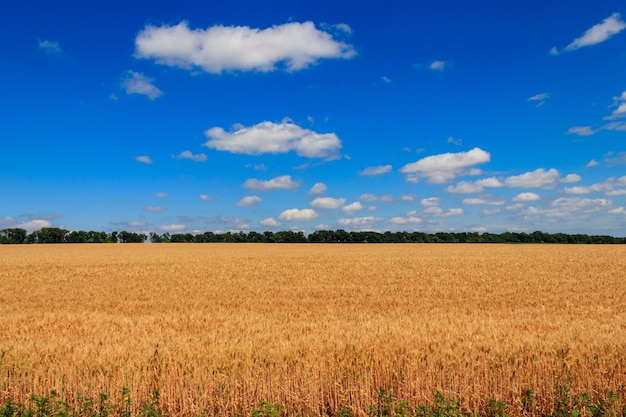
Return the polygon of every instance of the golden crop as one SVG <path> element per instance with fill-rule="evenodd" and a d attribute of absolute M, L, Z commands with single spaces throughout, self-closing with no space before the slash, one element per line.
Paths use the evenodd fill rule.
<path fill-rule="evenodd" d="M 289 414 L 326 415 L 348 406 L 355 415 L 363 415 L 375 401 L 379 386 L 413 405 L 430 403 L 436 390 L 457 399 L 470 411 L 479 411 L 488 397 L 506 402 L 511 416 L 522 415 L 520 397 L 530 387 L 536 394 L 536 413 L 540 414 L 559 384 L 565 383 L 579 391 L 602 393 L 607 389 L 617 390 L 622 402 L 626 395 L 626 246 L 387 244 L 383 245 L 279 244 L 103 244 L 99 245 L 5 245 L 0 247 L 0 397 L 26 400 L 31 393 L 62 392 L 69 403 L 103 392 L 114 394 L 127 387 L 136 406 L 158 389 L 165 415 L 190 416 L 206 410 L 209 415 L 247 415 L 262 401 L 281 404 Z"/>

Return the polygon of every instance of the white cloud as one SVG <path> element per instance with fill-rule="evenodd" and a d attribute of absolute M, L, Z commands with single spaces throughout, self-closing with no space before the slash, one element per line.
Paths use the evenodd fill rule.
<path fill-rule="evenodd" d="M 368 167 L 363 170 L 358 172 L 358 175 L 365 176 L 372 176 L 379 175 L 390 172 L 392 169 L 392 165 L 386 165 L 382 166 Z"/>
<path fill-rule="evenodd" d="M 528 98 L 528 101 L 536 102 L 536 106 L 539 107 L 543 106 L 545 103 L 550 97 L 549 93 L 541 93 L 532 96 Z"/>
<path fill-rule="evenodd" d="M 277 190 L 290 189 L 297 188 L 301 183 L 297 181 L 293 181 L 290 175 L 284 175 L 266 181 L 262 181 L 257 179 L 249 179 L 244 182 L 244 187 L 257 190 L 264 191 Z"/>
<path fill-rule="evenodd" d="M 203 153 L 197 154 L 193 154 L 191 151 L 187 150 L 182 152 L 177 156 L 174 157 L 177 159 L 189 159 L 195 162 L 203 162 L 207 160 L 207 155 Z"/>
<path fill-rule="evenodd" d="M 338 224 L 341 226 L 348 226 L 352 227 L 356 226 L 365 227 L 377 222 L 384 220 L 382 218 L 371 216 L 364 217 L 348 218 L 343 218 L 338 220 Z"/>
<path fill-rule="evenodd" d="M 27 230 L 30 233 L 36 230 L 38 230 L 44 227 L 52 227 L 52 223 L 48 220 L 42 219 L 36 219 L 34 218 L 29 221 L 25 222 L 20 222 L 12 217 L 5 217 L 0 219 L 0 228 L 19 228 Z"/>
<path fill-rule="evenodd" d="M 293 151 L 300 156 L 311 158 L 321 158 L 330 160 L 339 158 L 339 152 L 342 147 L 342 143 L 335 133 L 321 134 L 301 127 L 289 121 L 278 123 L 265 121 L 250 127 L 235 126 L 235 130 L 227 133 L 222 127 L 213 127 L 204 132 L 209 139 L 204 145 L 212 149 L 239 154 L 253 155 L 286 153 Z"/>
<path fill-rule="evenodd" d="M 146 164 L 153 164 L 153 163 L 152 159 L 148 156 L 144 155 L 140 156 L 138 156 L 134 158 L 137 162 L 145 163 Z"/>
<path fill-rule="evenodd" d="M 38 47 L 42 50 L 48 54 L 53 54 L 58 55 L 62 53 L 62 50 L 60 46 L 59 42 L 55 41 L 45 40 L 41 40 L 39 41 L 38 42 Z"/>
<path fill-rule="evenodd" d="M 612 15 L 605 19 L 600 23 L 593 26 L 589 29 L 580 37 L 575 40 L 565 47 L 565 51 L 572 51 L 587 46 L 598 44 L 607 40 L 616 34 L 622 31 L 626 27 L 626 23 L 623 22 L 619 13 L 613 13 Z"/>
<path fill-rule="evenodd" d="M 590 193 L 590 191 L 589 187 L 581 186 L 576 186 L 572 187 L 565 187 L 563 191 L 567 194 L 585 194 Z"/>
<path fill-rule="evenodd" d="M 319 214 L 315 210 L 311 209 L 289 209 L 282 212 L 279 216 L 279 220 L 291 222 L 292 221 L 307 221 L 318 218 Z"/>
<path fill-rule="evenodd" d="M 246 207 L 251 206 L 255 204 L 259 203 L 263 200 L 261 198 L 255 195 L 251 196 L 246 196 L 236 203 L 237 206 Z"/>
<path fill-rule="evenodd" d="M 409 180 L 421 177 L 426 177 L 430 183 L 442 183 L 453 180 L 456 176 L 463 175 L 477 174 L 479 171 L 468 169 L 475 165 L 485 163 L 490 161 L 490 154 L 479 148 L 474 148 L 468 152 L 451 153 L 447 153 L 429 156 L 412 163 L 408 164 L 401 168 L 400 172 L 414 175 L 409 175 Z"/>
<path fill-rule="evenodd" d="M 422 213 L 425 215 L 436 217 L 452 217 L 459 216 L 463 214 L 463 209 L 459 208 L 454 208 L 447 210 L 445 210 L 437 206 L 432 206 L 426 208 Z"/>
<path fill-rule="evenodd" d="M 178 232 L 182 231 L 186 229 L 186 226 L 183 224 L 172 224 L 168 225 L 163 225 L 159 227 L 159 230 L 166 232 Z"/>
<path fill-rule="evenodd" d="M 158 192 L 154 194 L 155 199 L 156 198 L 165 198 L 169 197 L 169 194 L 165 192 Z"/>
<path fill-rule="evenodd" d="M 155 80 L 146 76 L 142 73 L 135 72 L 129 70 L 124 78 L 122 82 L 122 86 L 125 90 L 127 94 L 138 94 L 147 96 L 151 101 L 162 95 L 162 91 L 151 83 Z"/>
<path fill-rule="evenodd" d="M 626 176 L 621 176 L 623 177 L 618 178 L 615 184 L 617 186 L 626 186 Z"/>
<path fill-rule="evenodd" d="M 380 78 L 383 79 L 381 80 L 388 84 L 392 82 L 392 81 L 389 77 L 385 76 L 384 76 Z"/>
<path fill-rule="evenodd" d="M 259 223 L 264 226 L 268 227 L 272 227 L 272 228 L 281 226 L 281 223 L 272 218 L 268 218 L 261 220 Z"/>
<path fill-rule="evenodd" d="M 334 39 L 330 33 L 318 30 L 312 22 L 294 22 L 263 29 L 252 28 L 245 26 L 213 26 L 206 29 L 191 29 L 184 21 L 174 26 L 163 25 L 159 27 L 148 25 L 135 38 L 135 57 L 140 58 L 152 59 L 161 64 L 187 69 L 200 68 L 208 73 L 219 74 L 225 71 L 253 71 L 268 72 L 283 68 L 288 71 L 296 71 L 307 67 L 324 58 L 351 58 L 356 54 L 352 46 Z M 350 32 L 343 29 L 344 34 Z M 344 23 L 341 27 L 348 28 Z"/>
<path fill-rule="evenodd" d="M 498 208 L 494 209 L 483 209 L 481 213 L 483 216 L 487 216 L 499 214 L 501 210 Z"/>
<path fill-rule="evenodd" d="M 373 194 L 369 193 L 364 193 L 359 196 L 358 199 L 362 201 L 369 202 L 379 201 L 388 202 L 392 202 L 394 197 L 390 194 L 386 194 L 381 196 L 377 196 Z"/>
<path fill-rule="evenodd" d="M 309 204 L 312 206 L 318 208 L 331 209 L 335 209 L 340 207 L 344 205 L 346 200 L 345 198 L 318 197 Z"/>
<path fill-rule="evenodd" d="M 455 185 L 448 186 L 445 190 L 450 193 L 471 193 L 482 192 L 484 188 L 482 185 L 472 182 L 461 181 Z"/>
<path fill-rule="evenodd" d="M 453 144 L 458 146 L 462 145 L 463 142 L 461 138 L 455 139 L 454 137 L 450 136 L 447 139 L 446 143 Z"/>
<path fill-rule="evenodd" d="M 626 208 L 622 207 L 617 207 L 619 208 L 615 208 L 608 211 L 609 214 L 626 215 Z"/>
<path fill-rule="evenodd" d="M 328 188 L 324 183 L 320 182 L 314 184 L 309 191 L 310 194 L 317 195 L 324 193 L 327 189 Z"/>
<path fill-rule="evenodd" d="M 445 61 L 441 60 L 435 60 L 430 63 L 429 68 L 430 69 L 436 71 L 444 71 L 444 70 L 449 68 L 449 64 Z"/>
<path fill-rule="evenodd" d="M 403 201 L 410 202 L 412 202 L 415 200 L 416 196 L 415 194 L 404 194 L 406 195 L 403 195 L 399 198 Z"/>
<path fill-rule="evenodd" d="M 504 183 L 507 187 L 520 188 L 549 188 L 555 186 L 560 176 L 559 171 L 553 168 L 552 168 L 547 171 L 543 168 L 539 168 L 534 171 L 525 173 L 517 176 L 511 176 L 505 179 Z"/>
<path fill-rule="evenodd" d="M 422 223 L 422 219 L 418 217 L 416 217 L 414 212 L 409 213 L 411 214 L 407 213 L 408 214 L 404 216 L 399 216 L 390 218 L 389 221 L 390 223 L 400 225 L 413 224 L 417 224 Z"/>
<path fill-rule="evenodd" d="M 436 207 L 440 205 L 441 204 L 441 200 L 438 198 L 434 197 L 430 197 L 428 198 L 423 198 L 420 203 L 422 205 L 426 207 Z"/>
<path fill-rule="evenodd" d="M 515 197 L 513 199 L 514 202 L 521 202 L 536 201 L 541 199 L 541 198 L 538 194 L 531 192 L 524 192 L 519 194 Z"/>
<path fill-rule="evenodd" d="M 200 194 L 200 199 L 204 201 L 211 201 L 216 199 L 218 197 L 207 195 L 209 194 Z"/>
<path fill-rule="evenodd" d="M 161 206 L 157 206 L 148 205 L 143 208 L 144 211 L 153 212 L 161 212 L 166 211 L 166 208 Z"/>
<path fill-rule="evenodd" d="M 585 166 L 586 168 L 598 166 L 600 165 L 599 162 L 593 159 L 592 158 Z"/>
<path fill-rule="evenodd" d="M 580 175 L 574 174 L 569 174 L 567 175 L 559 181 L 563 183 L 571 183 L 578 182 L 582 179 Z"/>
<path fill-rule="evenodd" d="M 580 136 L 588 136 L 592 135 L 596 133 L 591 127 L 592 126 L 575 126 L 568 129 L 567 134 L 574 134 Z"/>
<path fill-rule="evenodd" d="M 492 200 L 485 198 L 467 198 L 462 201 L 463 204 L 472 205 L 502 205 L 506 202 L 503 200 Z"/>
<path fill-rule="evenodd" d="M 342 208 L 342 211 L 348 214 L 354 214 L 359 211 L 363 209 L 364 207 L 359 201 L 346 205 Z"/>

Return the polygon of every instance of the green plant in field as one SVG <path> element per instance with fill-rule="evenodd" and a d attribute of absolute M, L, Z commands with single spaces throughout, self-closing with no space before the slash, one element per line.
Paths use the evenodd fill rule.
<path fill-rule="evenodd" d="M 162 411 L 160 405 L 160 394 L 158 390 L 154 390 L 150 399 L 150 400 L 141 407 L 139 415 L 142 417 L 162 417 Z"/>
<path fill-rule="evenodd" d="M 521 398 L 522 409 L 522 413 L 525 415 L 532 414 L 535 408 L 534 390 L 530 389 L 526 389 L 523 394 Z"/>
<path fill-rule="evenodd" d="M 446 398 L 442 392 L 436 391 L 434 403 L 430 406 L 423 405 L 418 407 L 415 414 L 416 417 L 470 417 L 471 414 L 462 410 L 461 407 L 460 402 L 451 398 Z"/>
<path fill-rule="evenodd" d="M 483 417 L 508 417 L 510 416 L 506 412 L 506 405 L 504 402 L 496 400 L 490 397 L 484 407 Z"/>
<path fill-rule="evenodd" d="M 353 415 L 351 409 L 348 407 L 344 407 L 336 412 L 336 417 L 353 417 Z"/>
<path fill-rule="evenodd" d="M 277 403 L 272 404 L 265 401 L 261 401 L 258 409 L 252 410 L 251 415 L 253 417 L 280 417 L 281 413 L 281 405 Z"/>
<path fill-rule="evenodd" d="M 381 387 L 378 389 L 377 402 L 376 406 L 370 406 L 368 413 L 368 416 L 373 417 L 405 417 L 409 416 L 409 412 L 407 403 L 396 398 L 395 393 L 388 391 Z"/>

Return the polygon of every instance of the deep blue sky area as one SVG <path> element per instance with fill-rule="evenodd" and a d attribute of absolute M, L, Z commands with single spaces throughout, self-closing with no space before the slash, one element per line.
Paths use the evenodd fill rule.
<path fill-rule="evenodd" d="M 12 1 L 0 6 L 0 221 L 0 228 L 21 227 L 31 231 L 48 226 L 78 230 L 180 232 L 344 229 L 386 231 L 541 231 L 626 236 L 626 7 L 622 1 L 508 1 L 264 2 L 242 1 L 214 2 L 186 0 L 177 2 L 119 1 Z"/>

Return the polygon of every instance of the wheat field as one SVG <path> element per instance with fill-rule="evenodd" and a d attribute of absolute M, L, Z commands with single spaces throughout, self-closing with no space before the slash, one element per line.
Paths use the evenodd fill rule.
<path fill-rule="evenodd" d="M 520 399 L 527 388 L 535 392 L 535 415 L 546 410 L 559 384 L 566 384 L 574 390 L 597 393 L 615 389 L 623 404 L 626 394 L 626 245 L 538 245 L 386 244 L 382 245 L 248 244 L 106 244 L 97 245 L 0 245 L 0 399 L 12 398 L 24 401 L 33 393 L 61 392 L 68 403 L 103 392 L 115 397 L 127 386 L 134 408 L 158 390 L 164 416 L 247 415 L 262 401 L 280 404 L 288 415 L 324 416 L 348 408 L 354 416 L 363 415 L 376 400 L 377 390 L 382 387 L 412 405 L 431 403 L 436 390 L 459 400 L 466 410 L 478 413 L 488 397 L 504 402 L 511 417 L 524 415 Z"/>

